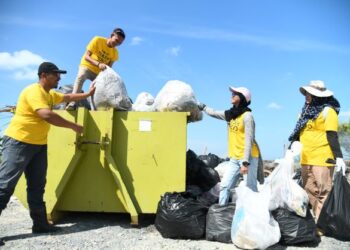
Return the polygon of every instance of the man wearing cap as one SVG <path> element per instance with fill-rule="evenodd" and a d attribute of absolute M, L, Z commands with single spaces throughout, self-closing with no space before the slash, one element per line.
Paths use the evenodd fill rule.
<path fill-rule="evenodd" d="M 65 74 L 66 70 L 60 70 L 55 64 L 48 62 L 44 62 L 39 67 L 38 71 L 39 81 L 28 86 L 21 93 L 18 100 L 15 113 L 7 129 L 3 138 L 3 155 L 0 167 L 0 214 L 7 204 L 23 171 L 27 181 L 27 199 L 31 217 L 33 221 L 32 233 L 43 233 L 56 231 L 57 228 L 51 225 L 47 222 L 45 205 L 43 198 L 46 181 L 47 163 L 47 137 L 50 126 L 50 124 L 61 127 L 69 128 L 78 133 L 82 132 L 83 127 L 75 123 L 68 121 L 52 111 L 52 107 L 57 104 L 62 102 L 77 101 L 86 98 L 94 93 L 95 89 L 93 85 L 87 93 L 71 94 L 63 94 L 52 90 L 57 87 L 60 78 L 60 74 Z"/>
<path fill-rule="evenodd" d="M 316 220 L 318 219 L 321 210 L 324 202 L 328 195 L 332 187 L 332 178 L 335 164 L 337 167 L 337 171 L 342 171 L 344 175 L 346 167 L 341 151 L 337 133 L 338 127 L 338 114 L 340 110 L 340 104 L 334 96 L 332 92 L 326 88 L 324 82 L 319 80 L 310 81 L 309 86 L 304 86 L 300 88 L 300 92 L 305 96 L 305 103 L 302 109 L 301 115 L 297 122 L 294 130 L 289 137 L 290 142 L 301 140 L 302 148 L 301 156 L 302 174 L 302 178 L 304 187 L 308 195 Z"/>
<path fill-rule="evenodd" d="M 112 67 L 113 63 L 118 60 L 118 51 L 116 47 L 122 44 L 125 38 L 125 32 L 120 28 L 115 28 L 109 38 L 99 37 L 101 36 L 95 36 L 89 43 L 87 47 L 86 51 L 81 60 L 78 73 L 75 81 L 72 93 L 77 93 L 81 92 L 84 82 L 88 79 L 94 81 L 99 72 L 105 70 L 107 66 Z M 76 105 L 75 102 L 70 102 L 65 109 L 70 110 L 74 110 Z"/>
<path fill-rule="evenodd" d="M 198 105 L 199 109 L 204 111 L 208 115 L 218 119 L 225 120 L 228 124 L 228 151 L 230 159 L 229 167 L 220 183 L 219 205 L 225 205 L 229 202 L 230 189 L 235 187 L 239 178 L 240 173 L 243 175 L 248 187 L 257 193 L 257 179 L 261 184 L 264 182 L 263 167 L 260 151 L 257 143 L 255 140 L 255 124 L 251 110 L 248 106 L 251 102 L 251 93 L 246 87 L 229 87 L 232 94 L 231 101 L 233 106 L 231 109 L 224 111 L 216 111 L 203 104 Z"/>

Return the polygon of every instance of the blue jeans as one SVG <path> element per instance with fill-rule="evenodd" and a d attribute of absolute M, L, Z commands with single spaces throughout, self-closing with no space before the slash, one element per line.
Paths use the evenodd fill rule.
<path fill-rule="evenodd" d="M 239 178 L 240 170 L 243 160 L 238 160 L 231 158 L 230 161 L 229 167 L 225 173 L 222 180 L 221 181 L 220 185 L 219 204 L 221 205 L 225 205 L 228 203 L 230 194 L 230 189 L 236 186 L 237 182 Z M 258 191 L 257 188 L 257 174 L 258 162 L 258 158 L 250 158 L 249 162 L 250 164 L 248 167 L 248 174 L 244 175 L 243 176 L 243 177 L 247 184 L 247 187 L 256 192 Z"/>
<path fill-rule="evenodd" d="M 43 198 L 46 183 L 47 163 L 47 145 L 37 145 L 21 142 L 9 137 L 3 136 L 3 142 L 2 161 L 0 167 L 0 212 L 6 207 L 9 200 L 14 191 L 19 179 L 24 171 L 27 182 L 27 200 L 30 210 L 42 209 L 45 205 Z"/>

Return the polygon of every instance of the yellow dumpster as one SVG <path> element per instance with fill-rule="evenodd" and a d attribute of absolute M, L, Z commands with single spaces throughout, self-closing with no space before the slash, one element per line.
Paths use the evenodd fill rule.
<path fill-rule="evenodd" d="M 142 213 L 155 213 L 160 196 L 166 191 L 176 191 L 180 192 L 185 190 L 186 170 L 187 112 L 121 112 L 113 110 L 103 111 L 91 111 L 80 108 L 76 111 L 69 112 L 63 111 L 57 111 L 61 116 L 84 126 L 83 136 L 77 136 L 72 130 L 51 126 L 48 141 L 48 169 L 45 197 L 48 215 L 54 221 L 56 212 L 63 211 L 118 212 L 131 214 L 131 224 L 138 224 L 138 215 Z M 23 175 L 17 186 L 15 194 L 26 207 L 26 184 Z"/>

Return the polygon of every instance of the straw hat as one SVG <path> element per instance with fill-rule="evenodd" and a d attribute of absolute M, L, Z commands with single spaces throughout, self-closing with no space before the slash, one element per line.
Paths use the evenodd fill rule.
<path fill-rule="evenodd" d="M 307 95 L 305 94 L 308 93 L 314 96 L 319 97 L 329 97 L 333 95 L 333 92 L 327 89 L 325 86 L 324 82 L 320 80 L 313 80 L 311 81 L 310 81 L 308 86 L 304 86 L 300 87 L 300 91 L 303 95 Z"/>

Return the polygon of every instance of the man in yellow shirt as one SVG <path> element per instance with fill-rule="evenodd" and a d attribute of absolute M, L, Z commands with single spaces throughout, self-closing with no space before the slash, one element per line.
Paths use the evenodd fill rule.
<path fill-rule="evenodd" d="M 300 91 L 305 97 L 305 103 L 300 117 L 293 132 L 288 139 L 291 141 L 299 140 L 303 146 L 301 154 L 302 176 L 303 184 L 308 196 L 315 216 L 317 221 L 323 205 L 332 187 L 332 178 L 335 165 L 338 171 L 345 171 L 346 166 L 341 151 L 337 133 L 338 127 L 338 114 L 340 110 L 340 104 L 333 96 L 332 92 L 326 88 L 323 81 L 314 80 L 307 86 L 300 87 Z"/>
<path fill-rule="evenodd" d="M 119 56 L 116 47 L 122 44 L 125 38 L 125 33 L 121 28 L 117 28 L 113 30 L 110 38 L 106 38 L 98 36 L 95 36 L 89 43 L 87 47 L 86 51 L 81 60 L 79 68 L 78 74 L 75 81 L 72 93 L 77 93 L 81 92 L 84 82 L 88 79 L 94 81 L 99 72 L 105 70 L 107 66 L 112 67 L 113 63 L 118 60 Z M 75 102 L 70 102 L 65 109 L 70 110 L 74 110 L 76 105 Z"/>
<path fill-rule="evenodd" d="M 55 64 L 49 62 L 45 62 L 40 65 L 38 70 L 39 82 L 31 84 L 22 91 L 18 100 L 15 113 L 7 129 L 3 138 L 3 155 L 0 167 L 0 213 L 6 207 L 20 177 L 24 172 L 27 182 L 27 199 L 33 224 L 32 233 L 44 233 L 57 231 L 58 228 L 51 225 L 47 222 L 45 203 L 43 198 L 46 181 L 47 165 L 47 137 L 50 126 L 50 124 L 71 129 L 77 133 L 81 133 L 83 129 L 81 125 L 68 121 L 52 111 L 52 107 L 57 104 L 63 102 L 76 101 L 87 98 L 93 94 L 96 88 L 93 85 L 87 93 L 71 94 L 64 94 L 56 92 L 52 89 L 56 88 L 60 79 L 60 74 L 64 74 L 67 72 L 59 69 Z"/>

